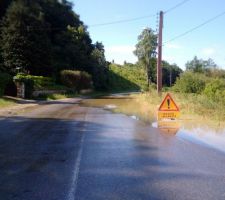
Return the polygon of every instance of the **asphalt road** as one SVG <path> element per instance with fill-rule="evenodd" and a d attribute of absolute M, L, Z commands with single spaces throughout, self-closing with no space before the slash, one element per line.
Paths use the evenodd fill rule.
<path fill-rule="evenodd" d="M 225 200 L 225 155 L 218 151 L 183 140 L 173 136 L 159 133 L 157 129 L 121 114 L 114 114 L 103 109 L 82 107 L 75 100 L 60 101 L 34 107 L 23 114 L 10 117 L 1 117 L 0 122 L 0 200 L 7 200 L 125 200 L 201 200 Z"/>

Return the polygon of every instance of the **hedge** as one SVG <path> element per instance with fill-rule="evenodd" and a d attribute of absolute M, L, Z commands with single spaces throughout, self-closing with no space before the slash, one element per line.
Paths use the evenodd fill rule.
<path fill-rule="evenodd" d="M 74 91 L 80 92 L 80 90 L 84 89 L 88 89 L 92 88 L 92 79 L 91 75 L 86 72 L 82 71 L 70 70 L 62 70 L 60 74 L 62 84 L 63 84 Z"/>

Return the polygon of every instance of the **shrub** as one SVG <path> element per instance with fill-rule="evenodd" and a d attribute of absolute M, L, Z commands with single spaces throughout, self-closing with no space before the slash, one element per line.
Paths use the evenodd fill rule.
<path fill-rule="evenodd" d="M 61 82 L 66 86 L 70 88 L 75 91 L 79 91 L 78 92 L 83 89 L 88 89 L 92 87 L 92 80 L 91 75 L 90 75 L 86 72 L 82 71 L 68 70 L 64 70 L 60 72 L 61 78 Z"/>
<path fill-rule="evenodd" d="M 0 73 L 0 95 L 1 97 L 4 93 L 5 89 L 8 83 L 9 84 L 12 80 L 13 82 L 13 80 L 12 76 L 6 73 Z"/>
<path fill-rule="evenodd" d="M 114 91 L 118 91 L 122 90 L 125 91 L 138 90 L 147 91 L 149 90 L 146 79 L 146 75 L 144 69 L 140 67 L 134 66 L 130 66 L 128 65 L 122 66 L 114 64 L 111 64 L 109 67 L 109 86 L 110 90 Z"/>
<path fill-rule="evenodd" d="M 182 74 L 180 78 L 177 79 L 175 85 L 173 86 L 173 90 L 177 92 L 190 93 L 196 93 L 200 94 L 204 89 L 206 84 L 208 81 L 208 79 L 205 75 L 197 73 L 190 72 L 186 72 Z"/>
<path fill-rule="evenodd" d="M 49 77 L 37 76 L 21 74 L 17 74 L 15 78 L 14 79 L 14 80 L 21 81 L 23 82 L 28 80 L 32 80 L 34 84 L 34 89 L 38 90 L 47 89 L 48 89 L 54 86 L 55 84 L 54 80 L 53 79 Z"/>
<path fill-rule="evenodd" d="M 37 76 L 27 75 L 27 78 L 29 78 L 34 81 L 34 88 L 39 90 L 46 89 L 53 87 L 55 84 L 54 80 L 53 79 L 49 77 Z"/>
<path fill-rule="evenodd" d="M 203 94 L 204 94 L 210 99 L 214 101 L 220 101 L 225 103 L 225 80 L 221 79 L 213 79 L 212 81 L 207 84 L 203 92 Z"/>

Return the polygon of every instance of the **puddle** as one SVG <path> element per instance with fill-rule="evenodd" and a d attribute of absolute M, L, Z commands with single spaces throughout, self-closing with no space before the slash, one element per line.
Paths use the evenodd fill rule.
<path fill-rule="evenodd" d="M 126 114 L 133 119 L 137 120 L 141 120 L 150 124 L 155 128 L 159 128 L 162 133 L 173 135 L 182 139 L 190 141 L 199 144 L 214 148 L 221 151 L 225 152 L 225 127 L 222 125 L 213 123 L 211 124 L 204 121 L 188 119 L 184 120 L 176 121 L 178 120 L 172 121 L 164 121 L 159 124 L 156 121 L 156 112 L 149 109 L 149 110 L 143 105 L 138 102 L 133 98 L 126 94 L 127 95 L 118 94 L 120 95 L 115 95 L 103 97 L 98 99 L 91 99 L 85 100 L 80 104 L 84 106 L 99 107 L 115 112 L 125 113 Z"/>
<path fill-rule="evenodd" d="M 132 119 L 139 120 L 139 118 L 137 116 L 133 115 L 130 116 Z"/>
<path fill-rule="evenodd" d="M 102 97 L 97 99 L 87 99 L 82 101 L 81 106 L 97 107 L 107 109 L 105 110 L 110 110 L 113 112 L 124 113 L 131 117 L 132 118 L 138 120 L 142 120 L 146 122 L 153 121 L 155 120 L 155 115 L 149 111 L 146 112 L 146 108 L 144 106 L 140 106 L 133 97 L 127 94 L 123 95 L 121 94 L 115 95 L 117 94 L 112 94 L 114 95 Z"/>
<path fill-rule="evenodd" d="M 176 135 L 180 128 L 180 121 L 176 120 L 163 120 L 161 121 L 153 122 L 152 125 L 152 127 L 157 128 L 159 129 L 161 133 L 169 134 L 172 135 Z"/>
<path fill-rule="evenodd" d="M 104 106 L 104 110 L 105 109 L 111 110 L 117 108 L 117 106 L 113 104 L 109 104 L 109 105 Z"/>
<path fill-rule="evenodd" d="M 224 152 L 225 154 L 225 129 L 223 130 L 218 131 L 211 129 L 213 128 L 208 128 L 200 127 L 191 129 L 186 129 L 183 127 L 178 131 L 177 136 L 177 137 L 190 141 L 196 143 L 206 146 L 211 147 Z"/>

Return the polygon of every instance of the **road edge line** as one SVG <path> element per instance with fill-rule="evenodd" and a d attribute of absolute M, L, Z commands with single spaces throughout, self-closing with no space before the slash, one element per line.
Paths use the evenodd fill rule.
<path fill-rule="evenodd" d="M 83 146 L 85 134 L 84 131 L 81 138 L 81 141 L 79 149 L 77 158 L 75 162 L 75 165 L 72 177 L 72 181 L 68 196 L 67 200 L 75 200 L 77 188 L 78 181 L 80 168 L 81 159 L 83 151 Z M 86 125 L 87 114 L 85 114 L 84 121 L 84 125 L 82 129 L 83 130 L 85 129 Z"/>

